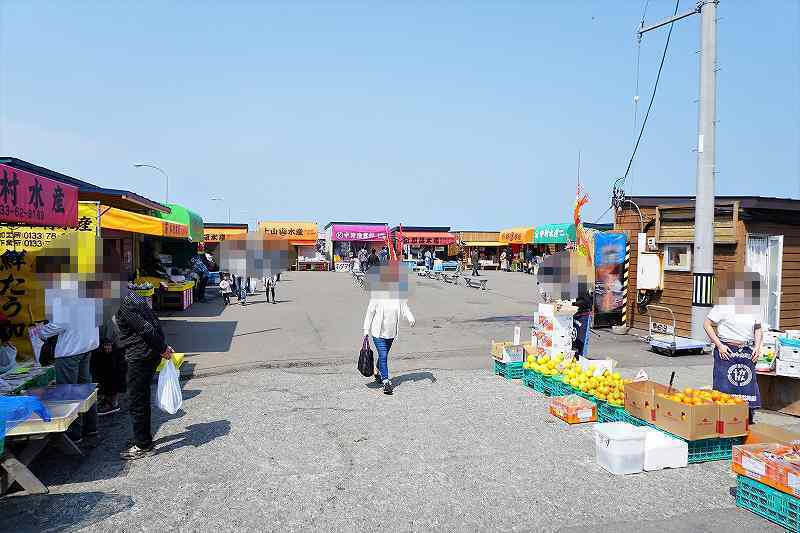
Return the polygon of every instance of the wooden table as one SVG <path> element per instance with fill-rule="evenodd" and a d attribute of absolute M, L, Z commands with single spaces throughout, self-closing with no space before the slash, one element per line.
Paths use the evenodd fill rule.
<path fill-rule="evenodd" d="M 43 402 L 54 418 L 48 423 L 35 414 L 6 432 L 7 443 L 0 458 L 0 495 L 5 494 L 16 482 L 29 494 L 44 494 L 48 492 L 47 487 L 32 473 L 28 467 L 48 444 L 52 443 L 66 455 L 82 455 L 82 452 L 66 434 L 66 430 L 75 419 L 96 404 L 97 392 L 96 388 L 88 397 L 71 402 Z M 17 455 L 10 448 L 12 443 L 22 445 Z"/>
<path fill-rule="evenodd" d="M 800 417 L 800 379 L 786 376 L 777 376 L 773 371 L 766 373 L 757 372 L 757 377 L 762 403 L 762 408 Z"/>

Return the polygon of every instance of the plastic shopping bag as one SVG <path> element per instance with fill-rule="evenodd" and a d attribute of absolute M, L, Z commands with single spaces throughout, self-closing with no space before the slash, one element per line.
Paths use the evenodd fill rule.
<path fill-rule="evenodd" d="M 0 346 L 0 373 L 4 373 L 15 369 L 17 365 L 16 361 L 17 351 L 13 345 L 8 343 Z"/>
<path fill-rule="evenodd" d="M 182 393 L 180 387 L 178 372 L 174 364 L 171 360 L 167 360 L 166 364 L 159 374 L 157 390 L 157 404 L 159 408 L 169 414 L 175 414 L 182 406 Z"/>

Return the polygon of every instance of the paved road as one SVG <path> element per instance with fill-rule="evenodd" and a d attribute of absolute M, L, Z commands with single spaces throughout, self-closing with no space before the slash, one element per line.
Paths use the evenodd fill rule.
<path fill-rule="evenodd" d="M 416 287 L 411 303 L 420 320 L 414 331 L 403 330 L 392 365 L 398 391 L 389 398 L 354 371 L 364 299 L 340 274 L 287 275 L 278 297 L 286 302 L 223 309 L 215 303 L 195 307 L 191 316 L 166 319 L 177 347 L 190 352 L 191 377 L 184 381 L 184 410 L 174 416 L 156 415 L 158 455 L 128 465 L 115 458 L 130 433 L 126 416 L 101 418 L 102 441 L 82 458 L 63 458 L 48 450 L 33 468 L 52 490 L 46 497 L 14 496 L 0 500 L 0 514 L 8 531 L 196 531 L 200 530 L 329 531 L 426 531 L 430 530 L 601 531 L 769 531 L 769 522 L 736 508 L 729 491 L 735 482 L 725 461 L 625 477 L 613 477 L 595 465 L 591 426 L 569 427 L 547 416 L 544 397 L 488 373 L 487 339 L 508 337 L 515 323 L 525 323 L 536 299 L 513 298 L 515 283 L 525 287 L 526 277 L 492 277 L 489 292 L 423 282 Z M 657 378 L 676 368 L 691 383 L 709 379 L 708 367 L 695 360 L 680 365 L 656 355 L 615 347 L 610 336 L 596 344 L 624 351 L 627 373 L 645 365 Z"/>

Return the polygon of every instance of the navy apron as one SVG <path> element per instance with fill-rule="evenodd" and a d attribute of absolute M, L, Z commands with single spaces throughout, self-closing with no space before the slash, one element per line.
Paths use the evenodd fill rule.
<path fill-rule="evenodd" d="M 748 402 L 750 409 L 758 409 L 762 406 L 755 368 L 755 364 L 752 359 L 753 347 L 732 345 L 723 342 L 731 351 L 729 360 L 723 360 L 720 356 L 718 348 L 714 348 L 713 388 L 718 391 L 742 398 Z"/>

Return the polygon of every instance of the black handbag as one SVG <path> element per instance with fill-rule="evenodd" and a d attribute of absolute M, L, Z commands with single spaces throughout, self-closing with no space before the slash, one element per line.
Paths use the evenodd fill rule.
<path fill-rule="evenodd" d="M 40 351 L 39 364 L 42 366 L 49 366 L 54 364 L 55 356 L 55 350 L 58 338 L 58 335 L 57 335 L 44 340 L 43 344 Z"/>
<path fill-rule="evenodd" d="M 365 336 L 363 342 L 358 361 L 358 369 L 363 376 L 370 377 L 374 375 L 374 356 L 369 344 L 368 336 Z"/>

